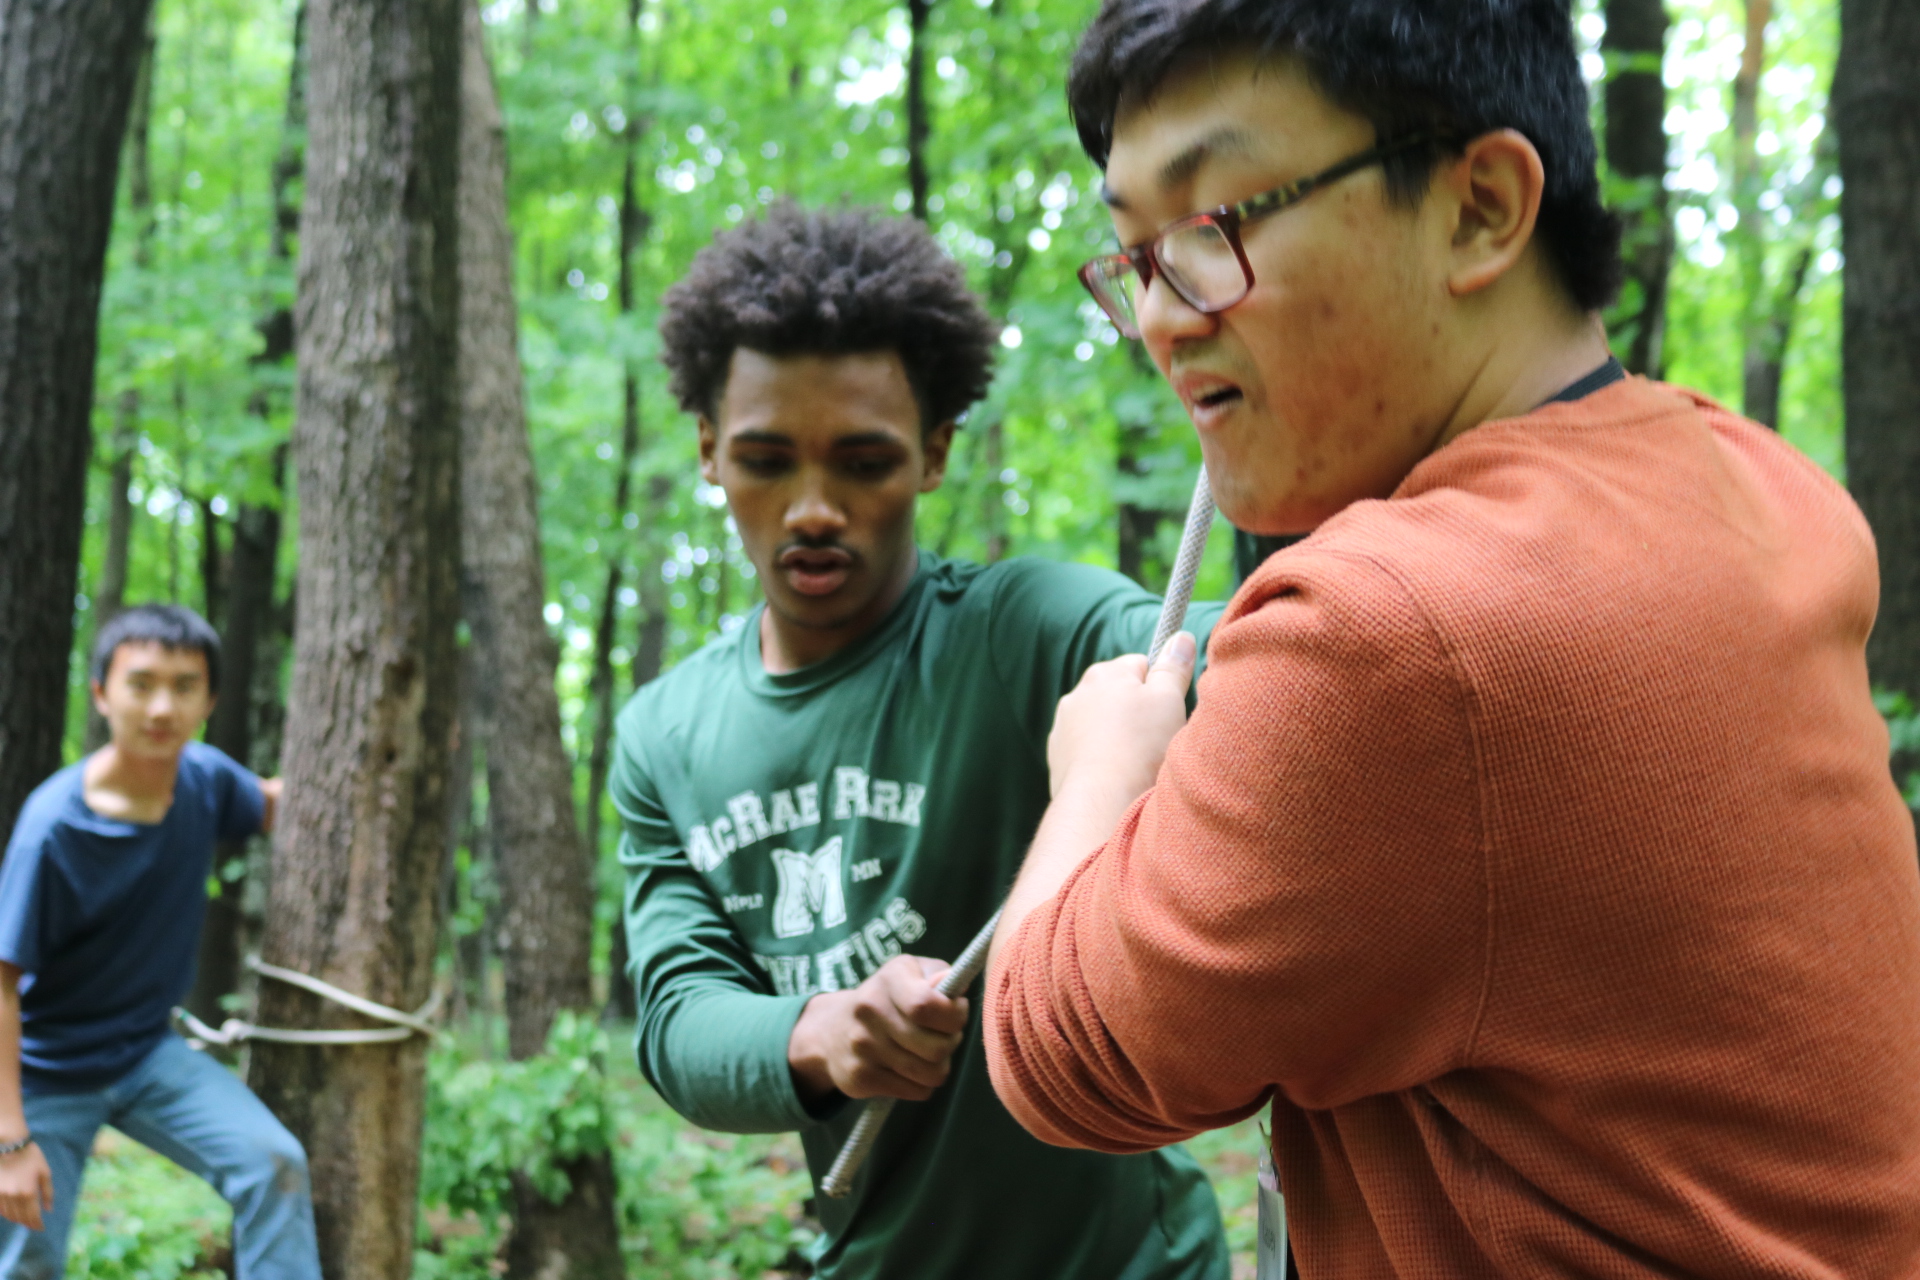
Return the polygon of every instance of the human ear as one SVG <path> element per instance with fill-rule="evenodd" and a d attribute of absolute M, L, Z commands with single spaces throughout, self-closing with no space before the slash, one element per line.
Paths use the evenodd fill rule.
<path fill-rule="evenodd" d="M 703 480 L 710 485 L 718 485 L 717 450 L 718 430 L 704 413 L 698 419 L 700 474 Z"/>
<path fill-rule="evenodd" d="M 1447 283 L 1456 298 L 1487 288 L 1508 272 L 1523 256 L 1533 237 L 1544 192 L 1544 167 L 1537 149 L 1524 135 L 1513 129 L 1500 129 L 1469 140 L 1459 158 L 1442 169 L 1435 182 L 1453 208 L 1454 218 Z"/>
<path fill-rule="evenodd" d="M 950 421 L 929 428 L 922 437 L 923 469 L 919 492 L 925 493 L 935 491 L 942 484 L 950 452 L 956 424 Z"/>
<path fill-rule="evenodd" d="M 96 680 L 89 680 L 93 708 L 104 719 L 108 717 L 108 705 L 105 692 L 101 683 Z"/>

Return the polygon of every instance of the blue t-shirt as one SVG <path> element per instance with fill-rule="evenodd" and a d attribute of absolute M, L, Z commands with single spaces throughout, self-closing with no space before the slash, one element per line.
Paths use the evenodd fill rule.
<path fill-rule="evenodd" d="M 192 981 L 214 844 L 258 832 L 264 817 L 264 797 L 256 776 L 213 747 L 193 741 L 182 753 L 171 806 L 160 823 L 147 825 L 103 818 L 88 807 L 83 797 L 83 761 L 59 771 L 32 793 L 18 819 L 0 869 L 0 958 L 21 968 L 22 1067 L 30 1082 L 86 1086 L 110 1083 L 138 1063 L 166 1034 L 171 1009 L 183 999 Z"/>

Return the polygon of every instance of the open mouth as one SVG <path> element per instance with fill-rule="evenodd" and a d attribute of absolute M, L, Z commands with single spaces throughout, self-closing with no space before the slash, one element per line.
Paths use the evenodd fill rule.
<path fill-rule="evenodd" d="M 782 552 L 775 561 L 791 587 L 800 594 L 814 596 L 831 594 L 843 585 L 850 574 L 855 559 L 850 552 L 838 547 L 809 548 L 793 547 Z"/>
<path fill-rule="evenodd" d="M 1176 373 L 1174 380 L 1175 389 L 1185 403 L 1196 426 L 1204 428 L 1228 413 L 1245 398 L 1243 390 L 1239 385 L 1223 377 L 1198 370 L 1187 370 Z"/>

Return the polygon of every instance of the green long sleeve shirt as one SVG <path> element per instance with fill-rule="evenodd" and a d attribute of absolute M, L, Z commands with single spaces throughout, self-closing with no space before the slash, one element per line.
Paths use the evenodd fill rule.
<path fill-rule="evenodd" d="M 817 1185 L 861 1110 L 841 1097 L 812 1112 L 798 1097 L 785 1057 L 791 1029 L 811 994 L 856 986 L 896 953 L 955 958 L 1004 898 L 1049 798 L 1044 746 L 1056 704 L 1091 663 L 1147 647 L 1160 602 L 1117 573 L 1021 558 L 985 568 L 925 554 L 906 595 L 876 631 L 823 662 L 785 675 L 768 674 L 760 663 L 758 614 L 637 693 L 619 717 L 611 792 L 624 822 L 625 919 L 638 1006 L 639 1066 L 671 1106 L 702 1127 L 737 1132 L 799 1131 Z M 1046 1146 L 1020 1129 L 993 1094 L 981 1045 L 978 1002 L 948 1083 L 927 1102 L 898 1105 L 847 1199 L 817 1198 L 824 1231 L 815 1265 L 826 1280 L 1225 1280 L 1229 1265 L 1217 1205 L 1205 1177 L 1183 1149 L 1120 1157 Z M 1187 625 L 1204 639 L 1220 608 L 1195 606 Z"/>

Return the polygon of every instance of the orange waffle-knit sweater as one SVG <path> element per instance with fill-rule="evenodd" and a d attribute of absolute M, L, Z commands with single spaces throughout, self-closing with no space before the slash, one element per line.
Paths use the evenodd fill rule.
<path fill-rule="evenodd" d="M 1388 500 L 1356 503 L 1250 577 L 1213 634 L 1198 710 L 1111 841 L 1018 930 L 989 995 L 985 1030 L 994 1085 L 1019 1121 L 1046 1141 L 1119 1152 L 1158 1147 L 1274 1104 L 1274 1146 L 1294 1249 L 1305 1280 L 1381 1277 L 1908 1277 L 1920 1275 L 1920 887 L 1912 821 L 1893 784 L 1863 657 L 1878 589 L 1871 533 L 1841 488 L 1770 433 L 1687 393 L 1633 379 L 1578 401 L 1479 426 L 1424 460 Z"/>

